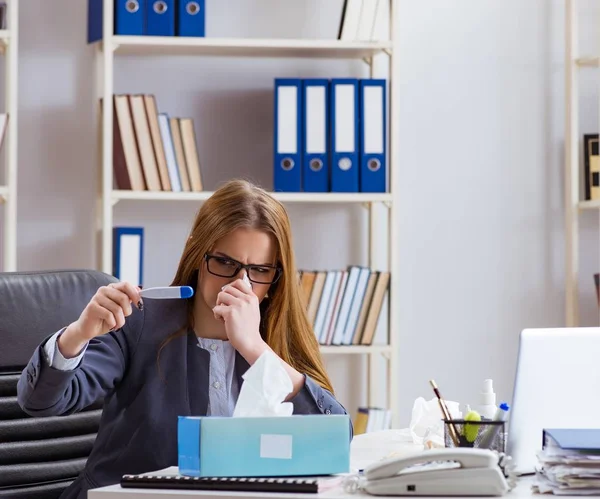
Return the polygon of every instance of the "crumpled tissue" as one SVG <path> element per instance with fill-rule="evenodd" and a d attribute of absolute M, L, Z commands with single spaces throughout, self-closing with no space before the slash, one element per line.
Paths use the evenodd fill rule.
<path fill-rule="evenodd" d="M 424 448 L 445 447 L 444 438 L 444 427 L 443 416 L 437 398 L 433 398 L 427 401 L 422 397 L 420 397 L 415 400 L 413 407 L 411 421 L 408 429 L 413 442 L 416 444 L 423 445 Z M 459 402 L 445 401 L 452 419 L 459 419 L 463 416 L 459 409 Z"/>
<path fill-rule="evenodd" d="M 354 436 L 351 445 L 351 471 L 357 471 L 371 464 L 385 459 L 406 457 L 425 450 L 444 446 L 444 428 L 443 417 L 436 397 L 428 401 L 419 396 L 414 402 L 410 424 L 408 428 L 384 430 L 371 432 Z M 462 417 L 458 402 L 446 401 L 447 406 L 453 419 Z"/>
<path fill-rule="evenodd" d="M 293 390 L 293 384 L 279 358 L 270 350 L 266 350 L 246 372 L 243 376 L 244 381 L 242 385 L 232 417 L 239 417 L 289 416 L 293 414 L 293 403 L 283 401 Z"/>

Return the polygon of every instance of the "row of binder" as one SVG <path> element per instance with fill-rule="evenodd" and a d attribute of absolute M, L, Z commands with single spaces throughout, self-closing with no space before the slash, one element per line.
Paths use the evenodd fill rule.
<path fill-rule="evenodd" d="M 179 192 L 186 191 L 201 192 L 203 188 L 193 120 L 189 118 L 169 117 L 168 113 L 158 113 L 155 96 L 151 94 L 132 95 L 128 94 L 114 95 L 113 146 L 113 161 L 114 177 L 118 189 L 141 191 L 168 191 Z"/>
<path fill-rule="evenodd" d="M 386 139 L 386 79 L 297 79 L 275 78 L 274 190 L 282 192 L 386 192 L 387 168 Z"/>
<path fill-rule="evenodd" d="M 114 0 L 114 35 L 176 36 L 205 37 L 205 0 Z M 102 39 L 103 23 L 103 4 L 105 0 L 88 0 L 88 44 Z"/>
<path fill-rule="evenodd" d="M 312 325 L 318 342 L 323 345 L 371 345 L 390 280 L 390 273 L 386 271 L 376 271 L 366 267 L 350 266 L 345 270 L 313 271 L 304 270 L 300 272 L 300 283 L 301 291 L 306 307 L 308 320 Z"/>

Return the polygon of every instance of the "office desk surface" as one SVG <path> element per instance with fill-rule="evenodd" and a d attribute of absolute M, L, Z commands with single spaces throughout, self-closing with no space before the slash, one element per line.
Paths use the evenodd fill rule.
<path fill-rule="evenodd" d="M 292 493 L 239 492 L 221 491 L 164 490 L 158 489 L 123 489 L 118 484 L 88 491 L 88 499 L 193 499 L 222 499 L 226 498 L 239 499 L 269 498 L 274 499 L 317 499 L 321 498 L 334 499 L 345 499 L 371 497 L 371 498 L 384 496 L 372 496 L 362 493 L 352 494 L 346 493 L 341 490 L 332 490 L 322 494 Z M 533 480 L 530 476 L 519 480 L 517 487 L 504 497 L 511 499 L 530 499 L 534 497 L 551 499 L 552 495 L 532 495 L 531 488 Z M 589 499 L 598 499 L 600 496 L 585 496 Z M 452 499 L 463 499 L 456 497 Z"/>

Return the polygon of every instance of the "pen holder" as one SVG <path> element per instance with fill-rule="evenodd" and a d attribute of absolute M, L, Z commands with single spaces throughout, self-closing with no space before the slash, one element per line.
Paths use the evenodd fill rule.
<path fill-rule="evenodd" d="M 483 420 L 479 422 L 469 421 L 462 419 L 456 419 L 452 420 L 444 420 L 444 440 L 446 448 L 459 447 L 484 448 L 502 453 L 505 453 L 505 421 L 499 421 Z M 451 430 L 454 427 L 458 437 L 458 446 L 452 437 Z"/>

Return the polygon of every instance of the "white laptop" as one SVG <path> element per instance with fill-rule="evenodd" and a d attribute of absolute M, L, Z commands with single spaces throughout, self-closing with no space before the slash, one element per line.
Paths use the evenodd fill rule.
<path fill-rule="evenodd" d="M 524 329 L 520 336 L 518 357 L 512 405 L 509 414 L 507 454 L 511 456 L 519 474 L 534 473 L 537 463 L 537 453 L 542 447 L 542 429 L 547 428 L 600 428 L 600 328 L 556 328 L 552 329 Z"/>

